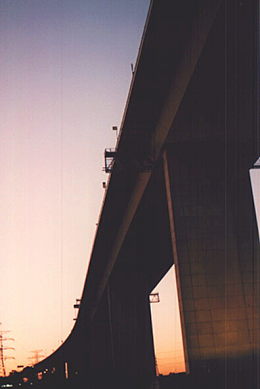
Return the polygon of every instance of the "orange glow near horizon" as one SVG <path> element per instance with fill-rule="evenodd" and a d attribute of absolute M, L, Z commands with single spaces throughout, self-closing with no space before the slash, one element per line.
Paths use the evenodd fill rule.
<path fill-rule="evenodd" d="M 154 343 L 158 372 L 161 374 L 166 375 L 170 373 L 174 373 L 185 372 L 183 345 L 179 309 L 176 284 L 175 269 L 173 265 L 172 267 L 156 287 L 153 292 L 159 292 L 160 302 L 158 303 L 151 303 L 151 309 L 154 339 Z"/>

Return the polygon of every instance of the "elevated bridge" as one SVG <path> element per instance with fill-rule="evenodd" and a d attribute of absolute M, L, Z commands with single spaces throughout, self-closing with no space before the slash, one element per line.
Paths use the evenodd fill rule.
<path fill-rule="evenodd" d="M 149 300 L 149 294 L 174 263 L 176 268 L 177 282 L 187 375 L 186 388 L 202 387 L 235 389 L 259 387 L 259 353 L 260 295 L 259 242 L 249 176 L 249 170 L 259 156 L 259 90 L 258 35 L 259 13 L 257 0 L 156 0 L 151 3 L 123 119 L 115 156 L 96 235 L 78 317 L 71 335 L 56 352 L 23 374 L 35 376 L 40 373 L 44 377 L 37 382 L 48 389 L 62 384 L 66 387 L 90 388 L 151 389 L 155 378 L 155 362 Z"/>

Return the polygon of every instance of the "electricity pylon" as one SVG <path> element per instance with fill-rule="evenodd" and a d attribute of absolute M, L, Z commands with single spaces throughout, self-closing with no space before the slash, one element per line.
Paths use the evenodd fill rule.
<path fill-rule="evenodd" d="M 38 350 L 32 350 L 31 352 L 35 354 L 32 357 L 28 357 L 28 359 L 33 359 L 33 365 L 37 364 L 39 362 L 41 357 L 43 357 L 45 356 L 39 353 L 43 351 L 44 350 L 40 349 Z"/>
<path fill-rule="evenodd" d="M 10 356 L 5 356 L 4 353 L 5 350 L 14 350 L 14 348 L 12 347 L 6 347 L 4 346 L 4 342 L 10 340 L 14 341 L 14 339 L 5 337 L 4 334 L 9 332 L 11 331 L 5 330 L 5 331 L 0 329 L 0 366 L 1 376 L 6 376 L 5 360 L 8 359 L 15 359 L 14 357 Z M 2 325 L 1 321 L 0 324 L 1 325 Z"/>

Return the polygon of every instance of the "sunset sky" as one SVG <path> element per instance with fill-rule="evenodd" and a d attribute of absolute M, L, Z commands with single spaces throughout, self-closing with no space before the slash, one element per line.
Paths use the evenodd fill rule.
<path fill-rule="evenodd" d="M 16 348 L 6 351 L 6 355 L 15 358 L 6 360 L 7 371 L 16 369 L 17 365 L 29 365 L 35 349 L 41 354 L 47 356 L 65 340 L 73 327 L 75 314 L 73 305 L 82 292 L 104 192 L 101 183 L 109 178 L 102 170 L 104 149 L 115 145 L 116 138 L 111 126 L 120 126 L 132 75 L 131 64 L 135 62 L 149 5 L 149 0 L 0 0 L 0 136 L 0 194 L 1 198 L 0 251 L 1 270 L 0 295 L 0 330 L 9 330 L 6 336 L 16 339 L 5 342 L 5 346 Z M 174 274 L 172 269 L 167 275 L 167 280 L 155 289 L 160 292 L 161 303 L 152 305 L 154 329 L 162 335 L 155 340 L 159 372 L 179 371 L 183 368 L 182 359 L 182 346 Z"/>
<path fill-rule="evenodd" d="M 41 354 L 48 355 L 68 336 L 74 324 L 74 302 L 81 296 L 96 227 L 104 193 L 102 182 L 107 180 L 107 176 L 102 170 L 104 165 L 103 154 L 105 147 L 113 147 L 116 141 L 112 126 L 120 126 L 123 111 L 132 75 L 131 64 L 135 62 L 150 0 L 0 0 L 0 110 L 1 114 L 0 129 L 1 138 L 0 147 L 1 243 L 0 247 L 1 269 L 0 320 L 3 330 L 11 330 L 7 337 L 14 337 L 15 341 L 6 342 L 6 346 L 15 347 L 15 351 L 10 350 L 5 353 L 17 359 L 5 361 L 8 369 L 32 362 L 33 350 L 43 350 Z"/>

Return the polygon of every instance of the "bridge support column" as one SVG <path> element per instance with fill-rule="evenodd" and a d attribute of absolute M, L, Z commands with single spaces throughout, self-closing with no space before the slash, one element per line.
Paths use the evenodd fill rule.
<path fill-rule="evenodd" d="M 94 318 L 90 338 L 91 345 L 90 352 L 90 361 L 91 389 L 102 389 L 106 386 L 115 389 L 119 388 L 130 389 L 150 389 L 153 380 L 155 376 L 155 365 L 150 311 L 149 294 L 146 289 L 143 277 L 136 270 L 126 269 L 123 265 L 120 271 L 115 271 L 104 294 L 102 304 L 99 308 Z"/>
<path fill-rule="evenodd" d="M 146 287 L 145 279 L 142 274 L 135 269 L 128 268 L 128 266 L 122 266 L 115 274 L 111 281 L 109 290 L 111 321 L 111 332 L 114 350 L 114 358 L 116 375 L 118 376 L 118 388 L 131 388 L 150 389 L 155 373 L 155 364 L 150 309 L 149 296 L 149 292 Z"/>
<path fill-rule="evenodd" d="M 183 323 L 185 322 L 186 350 L 191 372 L 214 374 L 222 381 L 222 385 L 229 381 L 229 388 L 239 388 L 248 383 L 250 387 L 256 387 L 259 371 L 259 356 L 260 344 L 259 340 L 260 322 L 260 270 L 257 232 L 248 169 L 244 168 L 240 175 L 234 174 L 229 176 L 229 183 L 225 174 L 223 146 L 214 144 L 211 148 L 201 143 L 189 145 L 185 143 L 172 146 L 165 161 L 165 172 L 168 189 L 168 200 L 172 214 L 172 239 L 175 250 L 175 261 L 181 302 Z"/>
<path fill-rule="evenodd" d="M 257 117 L 259 103 L 257 94 L 258 72 L 256 49 L 259 39 L 257 30 L 258 20 L 258 2 L 227 0 L 222 3 L 192 79 L 189 85 L 168 137 L 164 161 L 173 248 L 177 270 L 177 277 L 187 357 L 191 374 L 197 373 L 201 380 L 203 371 L 206 377 L 211 377 L 209 387 L 236 389 L 248 387 L 253 388 L 260 386 L 260 266 L 259 243 L 249 172 L 259 155 L 259 131 Z"/>

